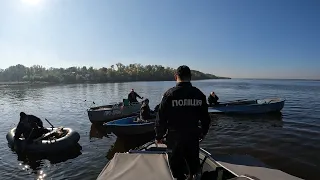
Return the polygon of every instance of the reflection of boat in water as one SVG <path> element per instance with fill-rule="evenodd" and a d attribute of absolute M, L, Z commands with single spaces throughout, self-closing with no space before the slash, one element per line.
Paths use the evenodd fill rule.
<path fill-rule="evenodd" d="M 285 99 L 280 98 L 277 98 L 273 99 L 267 99 L 247 100 L 240 100 L 229 102 L 220 103 L 220 104 L 208 107 L 208 111 L 210 113 L 217 113 L 238 114 L 257 114 L 266 113 L 279 112 L 283 109 L 285 101 Z"/>
<path fill-rule="evenodd" d="M 258 114 L 241 114 L 237 115 L 233 114 L 224 115 L 220 114 L 211 115 L 212 123 L 216 124 L 217 123 L 222 122 L 225 124 L 235 124 L 233 123 L 239 124 L 244 123 L 248 125 L 250 124 L 266 126 L 281 127 L 283 126 L 283 120 L 282 122 L 283 116 L 281 112 L 276 112 L 278 113 Z"/>
<path fill-rule="evenodd" d="M 152 142 L 150 142 L 137 149 L 129 151 L 129 153 L 116 153 L 113 159 L 108 162 L 97 178 L 97 180 L 108 179 L 112 180 L 139 179 L 152 179 L 157 180 L 159 179 L 174 180 L 169 166 L 168 157 L 170 153 L 165 144 L 156 145 Z M 300 180 L 300 178 L 291 175 L 279 170 L 269 167 L 260 161 L 250 156 L 220 156 L 220 157 L 212 155 L 201 147 L 199 153 L 200 167 L 196 179 L 211 179 L 223 180 L 257 180 L 255 179 L 264 180 Z M 181 168 L 186 174 L 189 174 L 188 169 L 186 165 L 182 165 Z"/>
<path fill-rule="evenodd" d="M 117 137 L 117 138 L 115 142 L 108 151 L 107 154 L 107 159 L 112 159 L 113 155 L 117 152 L 125 152 L 129 150 L 137 147 L 140 146 L 154 138 L 154 134 L 152 133 L 148 134 L 138 135 L 126 137 Z"/>
<path fill-rule="evenodd" d="M 110 133 L 106 127 L 100 124 L 91 124 L 90 133 L 90 139 L 93 138 L 97 138 L 102 139 L 104 137 L 108 137 L 108 133 L 109 135 Z"/>
<path fill-rule="evenodd" d="M 56 164 L 67 161 L 67 160 L 74 159 L 81 155 L 82 154 L 81 151 L 82 147 L 78 144 L 78 145 L 73 147 L 73 148 L 65 150 L 63 153 L 48 154 L 40 153 L 34 154 L 36 153 L 21 153 L 17 154 L 18 156 L 18 161 L 23 161 L 19 164 L 24 167 L 26 166 L 30 168 L 32 170 L 36 172 L 32 172 L 35 173 L 37 172 L 35 171 L 41 169 L 41 166 L 44 165 L 46 160 L 47 160 L 52 164 Z"/>

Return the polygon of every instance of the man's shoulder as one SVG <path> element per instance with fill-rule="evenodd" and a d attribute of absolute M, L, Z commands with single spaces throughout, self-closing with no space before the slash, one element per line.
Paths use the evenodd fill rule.
<path fill-rule="evenodd" d="M 204 93 L 198 88 L 194 86 L 192 86 L 193 91 L 201 96 L 202 96 L 206 97 Z"/>
<path fill-rule="evenodd" d="M 35 119 L 33 120 L 37 119 L 35 120 L 40 120 L 40 118 L 34 115 L 28 115 L 29 120 L 30 119 Z"/>
<path fill-rule="evenodd" d="M 176 86 L 174 87 L 169 88 L 169 89 L 165 92 L 163 96 L 167 96 L 165 97 L 172 95 L 173 92 L 177 90 L 177 87 Z"/>

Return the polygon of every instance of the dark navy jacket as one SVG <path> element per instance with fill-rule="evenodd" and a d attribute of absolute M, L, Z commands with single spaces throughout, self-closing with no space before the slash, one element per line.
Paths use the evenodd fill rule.
<path fill-rule="evenodd" d="M 198 125 L 201 120 L 201 126 L 202 134 L 206 135 L 208 131 L 210 122 L 210 117 L 208 111 L 208 105 L 206 101 L 206 97 L 199 89 L 195 87 L 189 82 L 182 82 L 177 84 L 175 87 L 171 88 L 165 92 L 162 98 L 159 108 L 158 116 L 156 122 L 155 128 L 156 134 L 156 139 L 161 139 L 167 130 L 172 130 L 178 132 L 199 132 L 199 128 Z"/>
<path fill-rule="evenodd" d="M 36 132 L 39 128 L 43 128 L 43 124 L 41 120 L 37 117 L 33 115 L 28 115 L 27 114 L 28 118 L 26 123 L 22 123 L 22 121 L 20 120 L 16 129 L 15 134 L 15 140 L 19 139 L 22 134 L 26 140 L 30 135 L 31 132 L 34 132 L 31 134 L 36 134 Z M 34 137 L 30 137 L 31 139 Z M 34 129 L 33 131 L 31 130 Z"/>
<path fill-rule="evenodd" d="M 217 104 L 217 102 L 219 99 L 219 98 L 216 94 L 214 97 L 210 94 L 208 97 L 208 100 L 209 106 L 212 106 L 212 104 Z"/>
<path fill-rule="evenodd" d="M 140 109 L 140 118 L 144 120 L 148 120 L 151 119 L 151 111 L 149 105 L 146 105 L 144 102 Z"/>
<path fill-rule="evenodd" d="M 135 92 L 131 92 L 128 94 L 128 98 L 129 102 L 138 102 L 136 98 L 139 97 L 141 100 L 141 97 Z"/>

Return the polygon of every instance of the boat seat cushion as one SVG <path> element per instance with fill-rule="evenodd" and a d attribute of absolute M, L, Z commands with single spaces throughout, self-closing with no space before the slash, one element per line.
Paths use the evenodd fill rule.
<path fill-rule="evenodd" d="M 147 154 L 131 153 L 133 154 L 127 153 L 115 153 L 113 158 L 104 168 L 98 176 L 97 180 L 130 180 L 128 179 L 137 180 L 141 179 L 164 180 L 174 180 L 173 176 L 172 176 L 168 162 L 168 156 L 165 154 Z"/>

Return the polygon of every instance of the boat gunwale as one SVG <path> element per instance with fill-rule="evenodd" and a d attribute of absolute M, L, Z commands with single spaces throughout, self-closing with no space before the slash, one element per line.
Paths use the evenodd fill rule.
<path fill-rule="evenodd" d="M 128 116 L 130 117 L 126 117 L 119 119 L 115 120 L 104 123 L 105 126 L 110 127 L 116 127 L 114 126 L 120 127 L 135 126 L 139 126 L 152 125 L 156 123 L 153 121 L 144 122 L 138 123 L 140 122 L 134 123 L 130 122 L 132 123 L 120 124 L 116 124 L 116 122 L 119 122 L 124 120 L 125 119 L 137 117 L 138 116 Z M 152 118 L 154 119 L 150 119 L 150 120 L 154 120 L 157 118 Z"/>
<path fill-rule="evenodd" d="M 229 103 L 223 104 L 219 104 L 215 106 L 209 106 L 208 109 L 214 109 L 224 107 L 231 107 L 246 106 L 263 106 L 275 104 L 280 104 L 285 102 L 287 100 L 284 98 L 280 98 L 279 100 L 275 101 L 270 101 L 269 103 L 265 103 L 259 104 L 260 103 L 248 104 L 232 104 L 234 103 L 227 104 Z M 261 100 L 267 100 L 265 99 L 257 99 L 254 101 Z"/>
<path fill-rule="evenodd" d="M 62 127 L 62 130 L 68 131 L 61 137 L 57 138 L 53 140 L 43 139 L 36 140 L 38 139 L 36 139 L 32 141 L 32 145 L 50 144 L 58 143 L 63 141 L 68 140 L 66 139 L 71 137 L 69 136 L 79 136 L 79 140 L 80 138 L 80 134 L 76 131 L 71 128 L 67 127 Z M 16 126 L 9 131 L 10 136 L 14 137 L 15 135 Z M 60 128 L 54 127 L 55 128 L 49 127 L 44 128 L 47 129 L 51 132 L 58 130 Z M 26 143 L 26 139 L 23 137 L 19 137 L 19 139 L 22 143 Z M 77 143 L 79 141 L 78 139 Z"/>
<path fill-rule="evenodd" d="M 251 178 L 243 175 L 239 175 L 232 171 L 228 168 L 227 168 L 223 165 L 217 161 L 213 158 L 211 153 L 207 151 L 203 148 L 200 147 L 199 150 L 199 159 L 203 161 L 203 164 L 208 158 L 216 167 L 220 167 L 219 166 L 223 168 L 230 173 L 237 177 L 241 177 L 242 176 L 250 179 L 251 180 L 255 180 Z M 143 150 L 146 151 L 149 146 L 156 143 L 154 141 L 150 141 L 139 147 L 132 149 L 125 153 L 144 153 Z M 147 153 L 163 153 L 168 154 L 168 151 L 151 151 Z M 202 159 L 200 159 L 200 155 L 204 156 L 204 158 Z"/>

